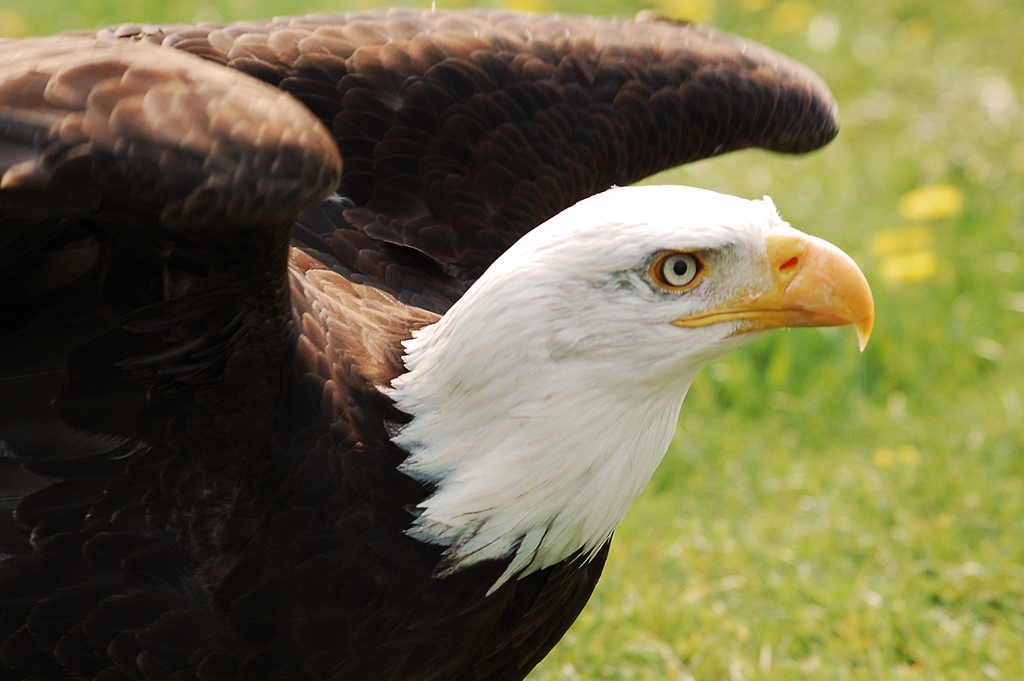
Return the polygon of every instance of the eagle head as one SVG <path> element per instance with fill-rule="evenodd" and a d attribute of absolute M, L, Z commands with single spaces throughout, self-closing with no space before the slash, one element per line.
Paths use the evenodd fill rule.
<path fill-rule="evenodd" d="M 502 255 L 438 322 L 421 330 L 405 344 L 407 372 L 395 379 L 388 390 L 398 407 L 414 417 L 393 439 L 410 453 L 401 470 L 435 489 L 419 508 L 410 535 L 446 547 L 439 577 L 484 560 L 510 560 L 499 583 L 603 546 L 650 477 L 669 445 L 686 391 L 699 370 L 718 357 L 778 327 L 854 325 L 863 349 L 873 326 L 873 302 L 866 279 L 851 259 L 835 246 L 794 229 L 781 219 L 770 198 L 752 201 L 679 185 L 615 188 L 576 204 L 523 237 Z"/>

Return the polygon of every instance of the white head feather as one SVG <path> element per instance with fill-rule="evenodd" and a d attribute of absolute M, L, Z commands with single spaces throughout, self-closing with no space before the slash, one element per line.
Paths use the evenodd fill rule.
<path fill-rule="evenodd" d="M 661 460 L 671 440 L 683 399 L 695 375 L 711 360 L 758 337 L 759 333 L 734 334 L 735 326 L 728 322 L 693 328 L 674 327 L 673 320 L 712 307 L 735 295 L 738 287 L 769 278 L 766 253 L 768 232 L 783 224 L 770 200 L 750 201 L 703 190 L 673 186 L 616 188 L 581 202 L 527 234 L 500 257 L 440 321 L 421 330 L 405 344 L 407 372 L 393 381 L 389 394 L 413 419 L 393 440 L 411 453 L 401 470 L 437 488 L 423 504 L 409 534 L 418 539 L 446 546 L 442 575 L 483 560 L 514 557 L 498 583 L 553 565 L 579 552 L 594 553 L 608 539 Z M 656 284 L 647 272 L 660 253 L 679 250 L 704 252 L 727 276 L 705 277 L 687 292 L 671 292 Z"/>

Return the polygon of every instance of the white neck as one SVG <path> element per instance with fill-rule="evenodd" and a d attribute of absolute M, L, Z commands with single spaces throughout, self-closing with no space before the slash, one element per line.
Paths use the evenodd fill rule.
<path fill-rule="evenodd" d="M 488 316 L 486 329 L 477 327 L 468 306 L 481 304 L 468 295 L 439 322 L 418 332 L 406 345 L 408 372 L 395 380 L 389 393 L 400 408 L 414 417 L 393 440 L 411 453 L 401 469 L 416 479 L 436 485 L 436 492 L 423 503 L 409 535 L 447 548 L 439 577 L 480 561 L 512 557 L 512 562 L 492 590 L 508 579 L 551 566 L 579 552 L 593 555 L 609 538 L 662 459 L 672 438 L 685 392 L 705 360 L 669 367 L 648 363 L 650 380 L 639 380 L 634 372 L 622 377 L 622 356 L 637 353 L 637 346 L 612 348 L 606 353 L 576 353 L 572 340 L 558 341 L 559 334 L 538 336 L 516 320 L 514 300 L 501 313 Z"/>

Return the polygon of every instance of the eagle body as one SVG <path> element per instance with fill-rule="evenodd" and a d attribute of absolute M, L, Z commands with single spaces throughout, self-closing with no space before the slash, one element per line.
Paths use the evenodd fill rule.
<path fill-rule="evenodd" d="M 101 31 L 0 43 L 0 677 L 15 679 L 160 679 L 507 680 L 524 678 L 571 626 L 597 584 L 613 531 L 666 452 L 688 384 L 705 363 L 773 328 L 853 323 L 865 340 L 873 313 L 864 277 L 839 250 L 786 226 L 769 200 L 751 201 L 680 187 L 617 187 L 680 163 L 753 145 L 797 154 L 819 147 L 836 134 L 835 105 L 823 84 L 809 70 L 759 46 L 699 27 L 649 19 L 626 21 L 502 13 L 390 10 L 364 14 L 314 15 L 221 26 L 120 26 Z"/>

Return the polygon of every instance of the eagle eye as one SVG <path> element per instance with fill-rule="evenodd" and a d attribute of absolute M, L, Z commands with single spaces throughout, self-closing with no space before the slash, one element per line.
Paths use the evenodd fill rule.
<path fill-rule="evenodd" d="M 691 287 L 698 279 L 703 269 L 703 265 L 699 258 L 692 253 L 682 252 L 669 252 L 657 258 L 650 268 L 649 273 L 653 280 L 664 288 L 673 291 L 680 291 Z"/>

